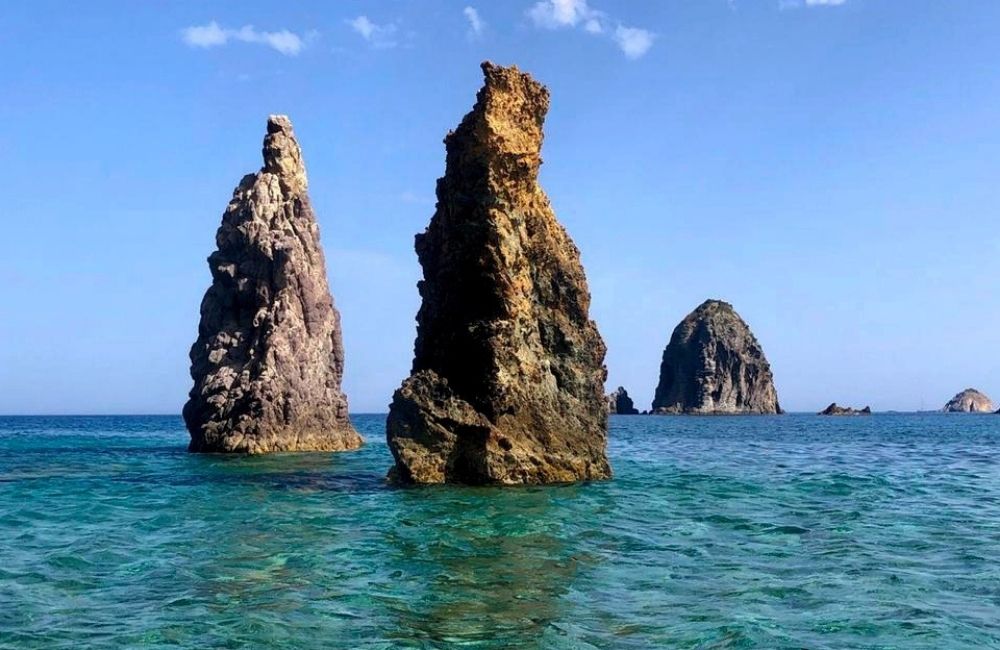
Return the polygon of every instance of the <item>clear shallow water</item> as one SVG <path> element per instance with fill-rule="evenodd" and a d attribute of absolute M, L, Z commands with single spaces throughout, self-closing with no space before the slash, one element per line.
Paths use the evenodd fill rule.
<path fill-rule="evenodd" d="M 359 452 L 246 458 L 190 455 L 179 417 L 0 418 L 0 648 L 158 647 L 375 648 L 1000 648 L 1000 416 L 878 415 L 866 419 L 793 415 L 751 418 L 613 417 L 610 452 L 616 476 L 611 482 L 543 488 L 390 488 L 382 480 L 391 459 L 383 439 L 383 415 L 354 418 L 369 444 Z"/>

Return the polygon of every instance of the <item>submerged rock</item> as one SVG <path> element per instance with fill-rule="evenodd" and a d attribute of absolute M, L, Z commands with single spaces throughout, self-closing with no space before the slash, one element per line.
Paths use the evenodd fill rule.
<path fill-rule="evenodd" d="M 349 422 L 347 400 L 341 388 L 344 357 L 339 316 L 330 294 L 316 220 L 308 197 L 306 172 L 290 121 L 285 116 L 270 116 L 263 148 L 264 165 L 260 172 L 244 177 L 234 192 L 216 235 L 218 249 L 208 258 L 213 280 L 202 301 L 199 335 L 190 352 L 193 387 L 182 414 L 191 436 L 190 451 L 259 453 L 281 451 L 343 450 L 358 448 L 363 441 Z"/>
<path fill-rule="evenodd" d="M 859 410 L 852 407 L 842 407 L 832 402 L 828 407 L 819 413 L 819 415 L 830 415 L 834 416 L 851 415 L 871 415 L 872 411 L 869 405 Z"/>
<path fill-rule="evenodd" d="M 663 353 L 659 381 L 652 406 L 653 412 L 659 414 L 772 414 L 781 413 L 770 367 L 761 347 L 747 325 L 727 302 L 708 300 L 685 318 L 675 329 Z"/>
<path fill-rule="evenodd" d="M 945 412 L 973 412 L 977 413 L 988 412 L 992 412 L 994 407 L 992 402 L 989 397 L 977 390 L 972 388 L 967 388 L 956 395 L 941 409 Z"/>
<path fill-rule="evenodd" d="M 619 414 L 630 415 L 639 414 L 639 411 L 634 407 L 634 403 L 624 387 L 619 386 L 618 388 L 607 396 L 609 414 Z"/>
<path fill-rule="evenodd" d="M 607 409 L 603 391 L 605 346 L 589 314 L 590 297 L 578 250 L 556 218 L 538 182 L 543 121 L 549 106 L 548 89 L 514 67 L 500 67 L 487 62 L 481 65 L 486 79 L 473 109 L 446 138 L 446 172 L 437 185 L 437 208 L 426 231 L 416 237 L 416 250 L 424 275 L 419 287 L 422 298 L 412 373 L 394 394 L 387 422 L 387 440 L 396 463 L 389 475 L 400 482 L 492 484 L 546 483 L 608 478 L 611 472 L 606 455 Z"/>

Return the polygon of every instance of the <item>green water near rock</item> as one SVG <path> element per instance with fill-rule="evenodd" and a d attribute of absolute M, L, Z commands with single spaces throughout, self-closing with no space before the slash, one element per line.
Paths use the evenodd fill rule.
<path fill-rule="evenodd" d="M 186 454 L 187 437 L 179 417 L 0 417 L 0 648 L 1000 648 L 1000 416 L 893 415 L 846 419 L 792 415 L 740 418 L 613 416 L 610 452 L 615 480 L 582 485 L 520 488 L 392 488 L 382 480 L 391 460 L 384 442 L 384 415 L 353 418 L 369 443 L 359 452 L 243 457 Z"/>

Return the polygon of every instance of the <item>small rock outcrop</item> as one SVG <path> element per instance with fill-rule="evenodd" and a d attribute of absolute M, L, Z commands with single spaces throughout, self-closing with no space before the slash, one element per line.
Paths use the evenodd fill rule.
<path fill-rule="evenodd" d="M 340 387 L 344 362 L 340 318 L 330 294 L 316 220 L 307 193 L 307 179 L 300 149 L 287 116 L 270 116 L 263 148 L 264 167 L 257 173 L 245 176 L 234 192 L 216 235 L 217 249 L 208 259 L 213 281 L 202 300 L 199 335 L 190 352 L 193 387 L 182 413 L 191 437 L 189 450 L 199 452 L 263 453 L 281 451 L 334 451 L 358 448 L 363 442 L 349 421 L 347 400 Z"/>
<path fill-rule="evenodd" d="M 619 386 L 618 388 L 607 396 L 609 414 L 633 415 L 640 413 L 634 406 L 634 403 L 624 387 Z"/>
<path fill-rule="evenodd" d="M 709 299 L 692 312 L 675 328 L 663 354 L 659 381 L 652 406 L 653 414 L 774 414 L 781 413 L 770 367 L 761 347 L 747 325 L 727 302 Z"/>
<path fill-rule="evenodd" d="M 514 67 L 499 67 L 488 62 L 481 65 L 486 79 L 473 109 L 446 138 L 446 172 L 437 184 L 437 208 L 426 231 L 416 236 L 416 250 L 424 275 L 418 287 L 422 298 L 412 373 L 395 392 L 387 421 L 387 440 L 395 461 L 389 477 L 404 483 L 529 484 L 609 478 L 611 471 L 606 455 L 608 413 L 603 392 L 605 346 L 589 313 L 590 297 L 578 250 L 557 220 L 538 182 L 543 121 L 549 106 L 548 89 Z"/>
<path fill-rule="evenodd" d="M 945 412 L 954 413 L 962 412 L 971 413 L 980 413 L 993 412 L 994 406 L 990 398 L 981 392 L 972 388 L 967 388 L 956 395 L 941 409 Z"/>
<path fill-rule="evenodd" d="M 860 410 L 852 407 L 842 407 L 832 402 L 828 407 L 819 413 L 819 415 L 836 416 L 863 415 L 871 415 L 872 411 L 869 405 Z"/>

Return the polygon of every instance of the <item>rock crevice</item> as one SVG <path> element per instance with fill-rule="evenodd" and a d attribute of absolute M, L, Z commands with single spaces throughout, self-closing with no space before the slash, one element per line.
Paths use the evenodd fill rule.
<path fill-rule="evenodd" d="M 446 138 L 446 172 L 437 184 L 437 206 L 427 230 L 416 237 L 416 250 L 423 272 L 415 354 L 411 375 L 394 394 L 387 423 L 387 439 L 396 464 L 390 475 L 401 482 L 496 484 L 563 482 L 611 476 L 606 456 L 607 409 L 603 394 L 605 345 L 589 315 L 590 297 L 578 250 L 556 218 L 538 182 L 543 122 L 549 106 L 548 89 L 514 67 L 500 67 L 487 62 L 482 65 L 485 81 L 473 109 Z"/>
<path fill-rule="evenodd" d="M 182 413 L 191 436 L 190 451 L 260 453 L 279 451 L 344 450 L 358 447 L 363 442 L 349 421 L 347 399 L 341 389 L 344 359 L 339 315 L 330 294 L 316 220 L 308 197 L 306 169 L 289 119 L 283 116 L 270 116 L 263 148 L 264 165 L 258 173 L 245 176 L 234 192 L 216 235 L 217 250 L 208 259 L 213 281 L 202 301 L 198 338 L 190 352 L 193 387 Z"/>

